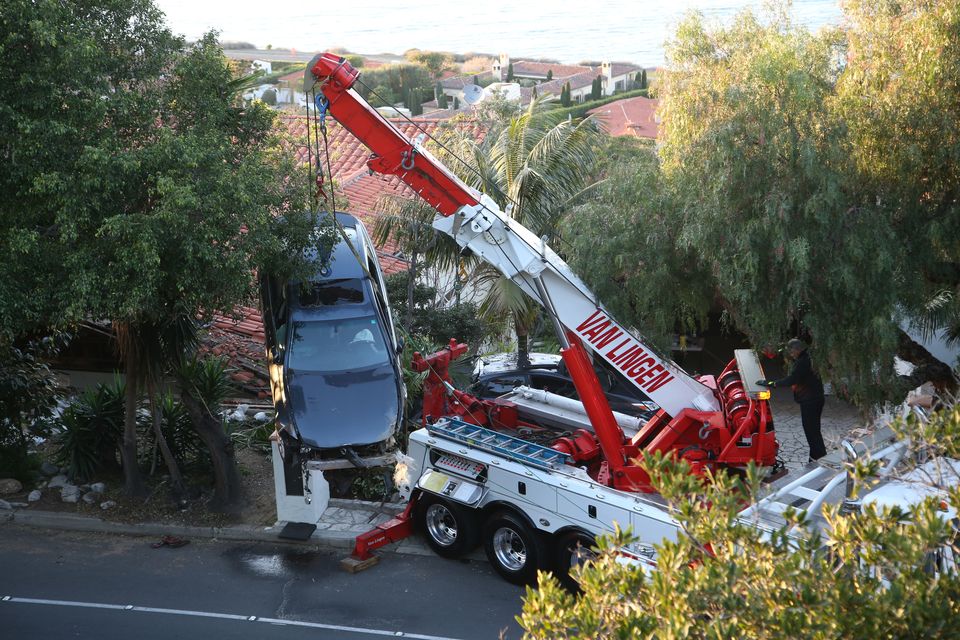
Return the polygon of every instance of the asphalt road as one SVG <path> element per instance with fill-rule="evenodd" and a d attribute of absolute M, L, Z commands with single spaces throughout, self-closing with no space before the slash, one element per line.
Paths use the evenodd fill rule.
<path fill-rule="evenodd" d="M 157 639 L 186 638 L 247 638 L 261 640 L 311 638 L 364 639 L 388 636 L 428 640 L 490 638 L 518 639 L 523 633 L 513 617 L 521 611 L 523 590 L 499 579 L 486 562 L 445 560 L 440 558 L 385 553 L 376 567 L 351 575 L 338 568 L 342 552 L 272 544 L 195 542 L 178 549 L 151 549 L 146 538 L 48 531 L 0 524 L 0 636 L 6 640 L 33 638 Z"/>

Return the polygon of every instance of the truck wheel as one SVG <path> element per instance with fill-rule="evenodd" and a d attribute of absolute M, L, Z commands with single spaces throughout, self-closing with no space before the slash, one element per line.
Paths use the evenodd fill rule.
<path fill-rule="evenodd" d="M 524 522 L 520 517 L 508 512 L 500 512 L 492 515 L 486 522 L 483 528 L 483 536 L 485 551 L 488 559 L 498 573 L 506 580 L 514 584 L 532 584 L 536 581 L 537 571 L 546 559 L 546 554 L 543 542 L 537 532 Z"/>
<path fill-rule="evenodd" d="M 554 572 L 558 580 L 565 588 L 573 593 L 580 593 L 580 587 L 573 575 L 575 568 L 596 557 L 596 553 L 592 548 L 595 544 L 594 537 L 584 532 L 578 531 L 571 531 L 558 537 L 554 546 Z"/>
<path fill-rule="evenodd" d="M 461 505 L 428 493 L 423 493 L 420 497 L 415 509 L 416 524 L 426 537 L 428 545 L 440 556 L 448 558 L 458 558 L 476 546 L 477 527 L 476 516 L 472 511 Z"/>

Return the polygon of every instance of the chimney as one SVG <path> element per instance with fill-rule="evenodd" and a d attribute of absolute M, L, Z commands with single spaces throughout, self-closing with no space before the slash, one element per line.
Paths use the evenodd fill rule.
<path fill-rule="evenodd" d="M 603 77 L 604 95 L 611 95 L 614 93 L 615 85 L 613 78 L 612 65 L 608 60 L 601 63 L 601 74 Z"/>
<path fill-rule="evenodd" d="M 510 63 L 510 59 L 509 55 L 505 53 L 501 53 L 499 56 L 499 60 L 494 62 L 494 72 L 493 74 L 496 81 L 504 81 L 508 73 Z"/>

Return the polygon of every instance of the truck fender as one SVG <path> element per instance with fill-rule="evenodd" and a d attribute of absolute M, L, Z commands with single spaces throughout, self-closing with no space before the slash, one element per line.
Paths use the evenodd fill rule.
<path fill-rule="evenodd" d="M 542 536 L 549 537 L 550 534 L 544 531 L 522 510 L 517 507 L 513 504 L 505 501 L 495 501 L 485 505 L 480 511 L 481 519 L 485 520 L 495 513 L 500 512 L 508 512 L 522 519 L 532 530 L 536 531 Z"/>

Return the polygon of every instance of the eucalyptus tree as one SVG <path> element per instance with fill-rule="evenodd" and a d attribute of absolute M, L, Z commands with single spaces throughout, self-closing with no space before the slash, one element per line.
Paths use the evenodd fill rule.
<path fill-rule="evenodd" d="M 720 305 L 728 321 L 759 345 L 773 344 L 799 330 L 811 334 L 820 371 L 856 400 L 867 401 L 897 392 L 892 355 L 930 361 L 906 336 L 900 326 L 924 313 L 932 325 L 955 322 L 960 278 L 960 218 L 957 195 L 960 148 L 957 135 L 960 44 L 955 37 L 959 3 L 887 3 L 865 0 L 847 5 L 846 28 L 812 32 L 791 22 L 787 5 L 767 5 L 760 17 L 747 10 L 725 25 L 712 24 L 696 13 L 683 20 L 667 47 L 667 65 L 658 76 L 660 135 L 656 146 L 611 169 L 603 200 L 589 204 L 574 221 L 575 261 L 598 291 L 623 282 L 625 299 L 612 301 L 637 326 L 671 332 L 676 319 L 702 316 L 707 306 Z M 941 366 L 940 382 L 950 385 L 949 367 Z M 659 298 L 674 317 L 655 310 Z"/>

